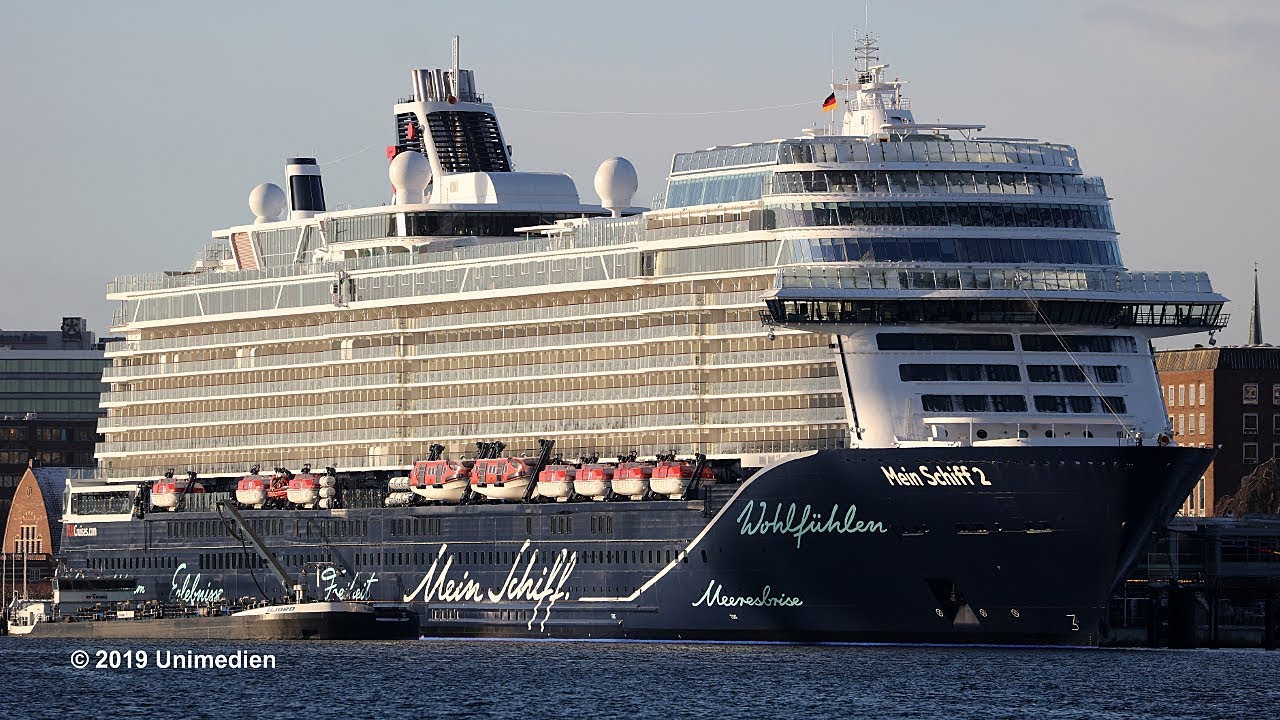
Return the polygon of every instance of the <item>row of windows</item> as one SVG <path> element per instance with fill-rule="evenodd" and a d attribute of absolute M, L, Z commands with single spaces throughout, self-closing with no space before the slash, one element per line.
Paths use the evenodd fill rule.
<path fill-rule="evenodd" d="M 1019 368 L 1015 365 L 973 364 L 900 364 L 899 369 L 901 381 L 977 381 L 1000 382 L 1016 382 L 1021 380 Z"/>
<path fill-rule="evenodd" d="M 1175 394 L 1175 386 L 1171 384 L 1166 387 L 1166 403 L 1168 407 L 1174 407 L 1176 398 L 1176 406 L 1181 407 L 1189 405 L 1193 406 L 1197 405 L 1205 406 L 1207 398 L 1207 385 L 1201 382 L 1198 386 L 1198 403 L 1197 399 L 1197 388 L 1196 384 L 1188 385 L 1177 385 Z M 1280 398 L 1280 385 L 1276 385 L 1277 395 Z M 1256 384 L 1253 389 L 1256 395 Z M 1246 399 L 1249 392 L 1246 391 Z"/>
<path fill-rule="evenodd" d="M 1186 305 L 1182 304 L 1131 304 L 1100 300 L 1050 300 L 1035 302 L 1029 299 L 946 299 L 766 300 L 766 306 L 777 323 L 798 323 L 923 324 L 951 323 L 1008 325 L 1017 324 L 1077 325 L 1122 327 L 1139 326 L 1188 327 L 1215 329 L 1225 325 L 1221 304 Z M 918 280 L 933 280 L 932 274 L 909 271 L 901 274 L 895 281 L 919 285 Z"/>
<path fill-rule="evenodd" d="M 74 393 L 87 393 L 100 394 L 105 388 L 100 377 L 90 378 L 73 378 L 67 379 L 46 377 L 44 378 L 6 378 L 0 379 L 0 393 L 9 394 L 18 393 L 59 394 Z"/>
<path fill-rule="evenodd" d="M 922 407 L 925 412 L 962 412 L 969 413 L 992 412 L 1025 412 L 1027 408 L 1026 397 L 1019 395 L 939 395 L 927 394 L 921 396 Z M 1125 398 L 1112 396 L 1046 396 L 1038 395 L 1033 398 L 1036 411 L 1044 413 L 1122 414 L 1126 412 Z"/>
<path fill-rule="evenodd" d="M 36 461 L 37 466 L 54 467 L 82 467 L 92 465 L 93 457 L 91 452 L 87 450 L 82 453 L 58 451 L 41 451 L 29 452 L 25 450 L 2 450 L 0 454 L 0 464 L 14 465 L 16 464 L 25 465 L 32 460 Z"/>
<path fill-rule="evenodd" d="M 1259 387 L 1257 383 L 1247 383 L 1243 385 L 1243 395 L 1242 400 L 1244 404 L 1258 404 L 1260 395 L 1259 391 Z M 1273 384 L 1272 389 L 1272 404 L 1280 407 L 1280 384 Z M 1202 394 L 1201 404 L 1203 404 L 1203 384 L 1201 384 Z"/>
<path fill-rule="evenodd" d="M 1124 398 L 1116 396 L 1034 396 L 1034 403 L 1037 412 L 1050 413 L 1076 413 L 1087 414 L 1091 413 L 1122 414 L 1126 413 L 1126 404 Z"/>
<path fill-rule="evenodd" d="M 711 169 L 739 165 L 757 164 L 777 161 L 779 144 L 775 142 L 729 147 L 685 153 L 677 153 L 673 161 L 672 173 Z"/>
<path fill-rule="evenodd" d="M 99 440 L 97 433 L 93 430 L 88 428 L 74 428 L 43 426 L 36 426 L 33 439 L 38 442 L 71 442 L 92 443 Z M 0 429 L 0 447 L 8 449 L 24 449 L 30 436 L 26 427 L 5 427 Z"/>
<path fill-rule="evenodd" d="M 968 163 L 1000 163 L 1065 167 L 1076 167 L 1078 163 L 1075 151 L 1065 146 L 987 141 L 951 141 L 932 135 L 913 135 L 900 142 L 877 142 L 855 141 L 838 143 L 818 140 L 785 142 L 780 147 L 779 162 L 783 164 L 801 164 L 847 162 L 945 162 Z"/>
<path fill-rule="evenodd" d="M 898 366 L 902 381 L 964 381 L 1017 382 L 1021 380 L 1019 367 L 1015 365 L 991 364 L 902 364 Z M 1032 382 L 1075 382 L 1082 383 L 1092 379 L 1102 383 L 1118 383 L 1127 369 L 1121 366 L 1027 365 L 1028 380 Z"/>
<path fill-rule="evenodd" d="M 1128 381 L 1128 367 L 1108 365 L 1098 366 L 1055 365 L 1028 365 L 1028 379 L 1032 382 L 1058 382 L 1081 383 L 1091 380 L 1101 383 L 1116 383 Z"/>
<path fill-rule="evenodd" d="M 1242 417 L 1242 429 L 1244 434 L 1258 434 L 1260 426 L 1258 413 L 1244 413 Z M 1280 413 L 1272 414 L 1272 434 L 1280 434 Z M 1204 414 L 1200 413 L 1202 432 L 1203 434 L 1204 418 Z M 1179 421 L 1184 416 L 1178 415 Z"/>
<path fill-rule="evenodd" d="M 1106 205 L 1024 203 L 858 202 L 812 202 L 808 203 L 783 203 L 765 207 L 764 229 L 778 229 L 796 227 L 849 226 L 973 227 L 1058 228 L 1115 230 L 1110 210 Z"/>
<path fill-rule="evenodd" d="M 100 377 L 103 368 L 111 364 L 110 360 L 104 359 L 0 359 L 0 374 L 23 373 L 48 375 L 57 374 L 92 374 Z"/>
<path fill-rule="evenodd" d="M 927 412 L 1025 412 L 1027 408 L 1026 397 L 1019 395 L 941 395 L 927 394 L 921 396 L 923 410 Z"/>
<path fill-rule="evenodd" d="M 1170 427 L 1174 428 L 1177 435 L 1192 434 L 1197 434 L 1197 416 L 1193 414 L 1189 415 L 1178 414 L 1175 421 L 1174 415 L 1169 416 Z M 1199 429 L 1198 434 L 1207 434 L 1206 413 L 1200 413 L 1198 417 L 1199 421 Z M 1249 419 L 1246 414 L 1244 421 L 1245 434 L 1252 434 L 1257 432 L 1257 416 L 1253 415 L 1253 430 L 1249 431 Z M 1280 415 L 1277 415 L 1277 427 L 1280 428 Z"/>
<path fill-rule="evenodd" d="M 1106 197 L 1105 189 L 1101 178 L 1059 173 L 928 171 L 851 171 L 779 172 L 774 175 L 770 191 L 775 194 L 792 193 L 973 194 L 978 193 L 1032 195 L 1053 195 Z"/>
<path fill-rule="evenodd" d="M 757 200 L 761 197 L 771 172 L 758 172 L 724 176 L 703 177 L 684 179 L 672 179 L 668 185 L 666 208 L 686 207 L 699 205 Z"/>
<path fill-rule="evenodd" d="M 876 337 L 878 349 L 896 351 L 1014 351 L 1014 343 L 1012 335 L 996 334 L 892 333 L 878 333 Z M 1130 353 L 1137 351 L 1137 342 L 1132 336 L 1056 335 L 1020 335 L 1022 350 L 1029 352 L 1057 352 Z"/>
<path fill-rule="evenodd" d="M 1259 462 L 1259 444 L 1255 442 L 1247 442 L 1242 444 L 1242 459 L 1245 464 L 1255 464 Z M 1280 443 L 1272 443 L 1271 457 L 1280 457 Z"/>
<path fill-rule="evenodd" d="M 1122 264 L 1118 243 L 1113 240 L 1006 238 L 795 238 L 787 240 L 791 255 L 783 257 L 783 263 L 820 262 L 895 262 L 911 261 L 956 263 L 1031 263 L 1117 265 Z"/>
<path fill-rule="evenodd" d="M 172 556 L 132 555 L 121 555 L 119 556 L 94 556 L 86 559 L 86 567 L 99 570 L 165 569 L 175 569 L 179 563 L 177 558 Z"/>
<path fill-rule="evenodd" d="M 1133 336 L 1055 335 L 1021 335 L 1020 340 L 1024 351 L 1033 352 L 1056 352 L 1129 353 L 1137 353 L 1137 341 Z"/>
<path fill-rule="evenodd" d="M 50 397 L 12 398 L 0 398 L 0 414 L 51 413 L 80 414 L 99 414 L 99 397 L 98 393 L 102 386 L 98 385 L 93 397 L 83 398 L 54 398 Z"/>
<path fill-rule="evenodd" d="M 76 515 L 124 514 L 132 511 L 133 504 L 132 493 L 128 491 L 117 491 L 113 492 L 77 493 L 71 496 L 71 514 Z"/>

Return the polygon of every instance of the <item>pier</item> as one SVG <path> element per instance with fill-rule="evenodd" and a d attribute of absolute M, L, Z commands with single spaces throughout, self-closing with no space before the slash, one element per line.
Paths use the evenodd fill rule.
<path fill-rule="evenodd" d="M 1180 517 L 1173 520 L 1119 589 L 1112 605 L 1111 645 L 1182 648 L 1207 647 L 1262 647 L 1275 650 L 1280 639 L 1280 515 L 1252 515 L 1241 518 L 1214 518 Z"/>

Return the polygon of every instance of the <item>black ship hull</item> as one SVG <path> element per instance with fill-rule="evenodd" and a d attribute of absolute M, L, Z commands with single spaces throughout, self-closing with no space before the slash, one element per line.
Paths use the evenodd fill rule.
<path fill-rule="evenodd" d="M 1091 645 L 1103 638 L 1108 598 L 1159 524 L 1171 516 L 1212 459 L 1213 450 L 1159 447 L 992 447 L 821 451 L 788 458 L 762 470 L 741 484 L 704 486 L 698 500 L 496 504 L 373 509 L 243 511 L 275 554 L 322 600 L 364 600 L 405 603 L 419 612 L 423 635 Z M 67 529 L 62 551 L 70 571 L 127 573 L 140 578 L 137 599 L 206 604 L 283 595 L 283 590 L 216 513 L 150 513 L 143 519 Z"/>

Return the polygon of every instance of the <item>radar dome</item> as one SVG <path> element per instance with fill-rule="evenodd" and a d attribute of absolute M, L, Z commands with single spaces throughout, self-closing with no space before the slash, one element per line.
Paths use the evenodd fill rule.
<path fill-rule="evenodd" d="M 632 163 L 623 157 L 612 157 L 601 163 L 594 179 L 594 187 L 603 207 L 612 211 L 615 217 L 619 216 L 621 211 L 631 206 L 631 201 L 638 189 L 638 176 Z"/>
<path fill-rule="evenodd" d="M 286 208 L 286 196 L 282 188 L 272 183 L 262 183 L 252 189 L 248 199 L 250 211 L 255 215 L 255 224 L 273 222 L 278 221 Z"/>
<path fill-rule="evenodd" d="M 431 176 L 430 162 L 418 151 L 404 151 L 396 155 L 389 165 L 389 178 L 395 190 L 395 205 L 418 204 L 424 202 L 424 193 Z"/>

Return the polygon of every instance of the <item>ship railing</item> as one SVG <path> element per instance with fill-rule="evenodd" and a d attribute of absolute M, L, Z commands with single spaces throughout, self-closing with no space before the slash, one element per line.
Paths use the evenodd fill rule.
<path fill-rule="evenodd" d="M 872 267 L 824 263 L 820 265 L 789 266 L 778 271 L 777 286 L 821 289 L 960 290 L 1057 291 L 1107 293 L 1212 293 L 1213 289 L 1208 274 L 1203 272 L 1158 271 L 1136 272 L 1112 270 L 997 268 L 974 266 L 946 269 L 922 267 Z"/>
<path fill-rule="evenodd" d="M 300 325 L 286 328 L 226 333 L 215 333 L 138 341 L 112 341 L 107 348 L 108 355 L 130 352 L 158 352 L 199 347 L 233 346 L 238 347 L 255 344 L 296 342 L 352 336 L 440 329 L 460 329 L 526 322 L 530 323 L 546 321 L 635 314 L 639 315 L 684 308 L 727 307 L 759 305 L 762 291 L 741 291 L 735 292 L 646 297 L 633 300 L 470 312 L 463 316 L 454 314 L 425 317 L 326 323 L 322 325 Z"/>
<path fill-rule="evenodd" d="M 488 382 L 537 378 L 554 378 L 569 375 L 604 375 L 622 372 L 698 367 L 717 368 L 751 365 L 770 365 L 831 362 L 831 351 L 823 346 L 753 351 L 715 353 L 707 357 L 704 364 L 688 353 L 679 353 L 607 360 L 495 366 L 415 372 L 408 382 L 399 373 L 379 373 L 323 377 L 313 379 L 264 382 L 239 382 L 227 384 L 151 390 L 119 390 L 103 392 L 100 403 L 108 407 L 124 403 L 153 403 L 202 399 L 300 393 L 312 394 L 350 388 L 394 387 L 409 384 L 444 384 L 469 381 Z"/>
<path fill-rule="evenodd" d="M 380 445 L 437 440 L 467 440 L 479 437 L 519 436 L 530 433 L 528 421 L 498 422 L 477 422 L 453 424 L 350 429 L 341 431 L 341 441 L 335 441 L 335 432 L 331 430 L 293 433 L 233 434 L 209 438 L 139 441 L 109 441 L 97 444 L 97 454 L 152 452 L 180 453 L 192 450 L 245 450 L 257 448 L 274 448 L 267 453 L 290 447 L 350 445 L 354 443 Z M 695 413 L 629 414 L 617 417 L 560 419 L 555 421 L 555 433 L 617 431 L 637 431 L 699 426 L 705 424 L 747 427 L 784 424 L 807 425 L 836 423 L 845 420 L 845 409 L 838 407 L 756 411 L 706 413 L 703 420 Z"/>
<path fill-rule="evenodd" d="M 436 250 L 428 249 L 417 252 L 399 252 L 340 261 L 282 265 L 256 269 L 219 272 L 160 272 L 118 276 L 107 284 L 108 295 L 159 291 L 206 285 L 260 281 L 333 274 L 341 270 L 350 272 L 508 257 L 529 256 L 556 250 L 588 249 L 638 241 L 642 236 L 641 215 L 622 218 L 595 218 L 576 227 L 574 231 L 551 238 L 540 235 Z M 421 242 L 445 241 L 451 238 L 422 236 Z M 418 239 L 411 237 L 388 237 L 388 241 L 403 242 Z M 124 324 L 123 312 L 117 312 L 115 325 Z"/>
<path fill-rule="evenodd" d="M 750 222 L 746 220 L 733 221 L 652 229 L 645 231 L 645 239 L 650 240 L 664 240 L 729 234 L 744 233 L 750 230 Z"/>
<path fill-rule="evenodd" d="M 101 402 L 105 405 L 120 403 L 155 401 L 177 401 L 219 397 L 263 395 L 287 393 L 316 392 L 349 388 L 392 386 L 400 384 L 400 375 L 395 373 L 372 373 L 368 374 L 323 377 L 314 379 L 248 383 L 238 382 L 228 384 L 167 389 L 110 391 L 102 393 Z"/>
<path fill-rule="evenodd" d="M 870 174 L 878 171 L 868 170 L 846 171 L 808 171 L 775 174 L 767 180 L 765 195 L 835 194 L 853 195 L 869 199 L 895 199 L 905 196 L 918 197 L 923 196 L 931 199 L 960 198 L 972 195 L 1056 198 L 1060 197 L 1107 198 L 1106 189 L 1099 178 L 1070 175 L 1065 177 L 1081 179 L 1080 184 L 1063 185 L 1017 181 L 998 185 L 951 183 L 936 186 L 926 182 L 920 182 L 915 171 L 880 171 L 870 188 L 855 181 L 854 171 Z M 1006 173 L 997 173 L 1014 179 L 1025 177 L 1023 173 Z M 973 173 L 952 170 L 950 174 L 973 177 Z M 997 175 L 996 171 L 989 171 L 991 175 Z"/>
<path fill-rule="evenodd" d="M 403 356 L 397 346 L 357 348 L 260 356 L 250 356 L 217 360 L 202 360 L 127 366 L 112 366 L 104 369 L 103 382 L 119 382 L 139 378 L 194 373 L 204 374 L 229 370 L 267 368 L 299 365 L 308 366 L 327 362 L 389 359 Z"/>
<path fill-rule="evenodd" d="M 845 448 L 849 446 L 847 429 L 842 420 L 823 426 L 825 430 L 807 431 L 805 439 L 769 439 L 707 443 L 694 443 L 678 448 L 680 452 L 703 452 L 711 456 L 729 457 L 756 454 L 780 454 L 813 450 Z M 202 477 L 233 477 L 247 472 L 250 462 L 206 462 L 185 466 L 177 459 L 140 465 L 148 458 L 132 458 L 129 465 L 104 469 L 104 476 L 118 482 L 138 482 L 157 479 L 170 467 L 195 470 Z M 322 459 L 328 464 L 334 464 L 342 473 L 375 470 L 405 471 L 415 462 L 426 457 L 426 441 L 421 441 L 418 453 L 388 453 L 370 457 L 365 455 L 329 455 Z M 558 445 L 567 456 L 616 451 L 618 440 L 571 437 L 561 438 Z M 346 490 L 343 497 L 347 507 L 383 507 L 384 490 L 363 488 Z M 620 440 L 643 458 L 671 451 L 671 443 L 650 444 L 637 437 L 631 442 Z M 308 453 L 307 447 L 297 453 L 287 448 L 280 451 L 261 451 L 259 463 L 265 464 L 276 463 L 272 458 L 294 457 Z M 473 437 L 459 444 L 467 455 Z M 280 460 L 279 464 L 294 467 L 301 463 L 291 460 Z M 517 438 L 499 438 L 513 441 Z M 321 460 L 309 458 L 313 463 Z"/>
<path fill-rule="evenodd" d="M 605 375 L 620 372 L 630 372 L 676 368 L 720 368 L 747 365 L 770 365 L 823 362 L 832 362 L 831 350 L 824 348 L 799 348 L 714 354 L 704 363 L 697 362 L 695 357 L 686 353 L 666 355 L 649 355 L 626 359 L 496 366 L 420 372 L 415 375 L 414 382 L 436 384 L 465 381 L 498 382 L 509 380 L 552 378 L 574 375 Z"/>
<path fill-rule="evenodd" d="M 415 357 L 419 358 L 538 349 L 559 348 L 618 343 L 617 331 L 575 332 L 482 340 L 457 340 L 402 346 L 384 346 L 220 359 L 106 367 L 103 374 L 103 382 L 121 382 L 135 379 L 192 373 L 205 374 L 234 370 L 246 370 L 292 366 L 310 366 L 321 363 Z M 759 320 L 702 325 L 694 324 L 657 326 L 630 331 L 626 335 L 631 342 L 693 340 L 715 335 L 750 335 L 763 333 Z"/>
<path fill-rule="evenodd" d="M 125 416 L 109 416 L 98 421 L 98 429 L 100 433 L 121 431 L 130 428 L 153 427 L 172 427 L 182 425 L 208 425 L 266 420 L 292 420 L 305 421 L 328 417 L 335 417 L 398 413 L 404 411 L 404 402 L 397 400 L 363 402 L 312 404 L 244 410 L 190 413 L 177 413 L 166 407 L 161 409 L 166 411 L 157 414 Z"/>

